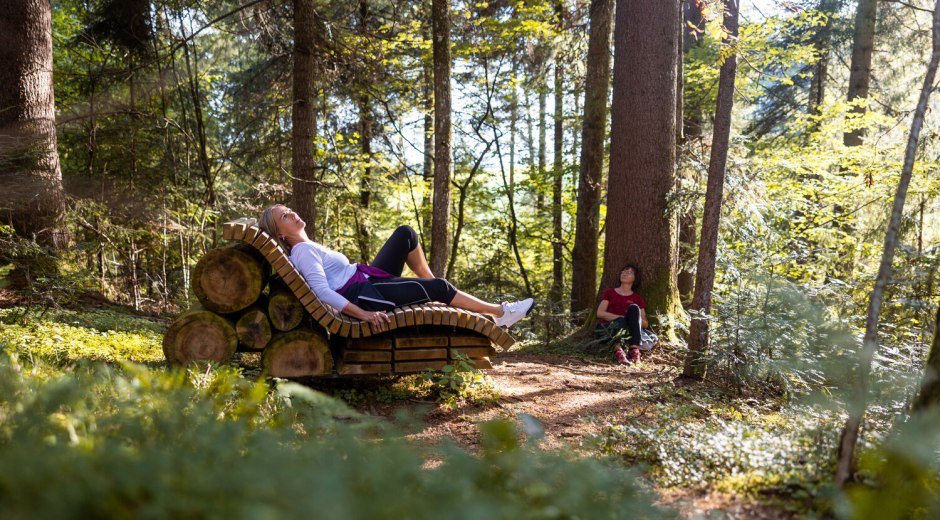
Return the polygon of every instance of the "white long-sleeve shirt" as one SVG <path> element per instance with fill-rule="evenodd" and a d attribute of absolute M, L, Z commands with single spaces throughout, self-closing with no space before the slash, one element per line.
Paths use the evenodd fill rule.
<path fill-rule="evenodd" d="M 350 302 L 337 292 L 356 272 L 356 264 L 351 263 L 342 253 L 331 250 L 320 244 L 312 242 L 301 242 L 291 247 L 290 259 L 293 265 L 303 277 L 316 295 L 322 302 L 340 311 Z"/>

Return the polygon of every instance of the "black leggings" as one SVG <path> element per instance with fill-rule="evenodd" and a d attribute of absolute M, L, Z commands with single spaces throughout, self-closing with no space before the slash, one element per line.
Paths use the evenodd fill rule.
<path fill-rule="evenodd" d="M 624 315 L 612 321 L 598 324 L 595 329 L 595 336 L 604 339 L 625 341 L 632 347 L 640 345 L 641 336 L 641 314 L 639 306 L 635 304 L 631 304 Z M 617 334 L 624 331 L 619 337 Z"/>
<path fill-rule="evenodd" d="M 391 278 L 370 278 L 368 282 L 389 302 L 395 307 L 432 301 L 450 304 L 458 292 L 453 285 L 443 278 L 425 279 L 401 277 L 408 256 L 419 244 L 418 234 L 409 226 L 400 226 L 392 234 L 377 254 L 371 265 L 391 274 Z"/>

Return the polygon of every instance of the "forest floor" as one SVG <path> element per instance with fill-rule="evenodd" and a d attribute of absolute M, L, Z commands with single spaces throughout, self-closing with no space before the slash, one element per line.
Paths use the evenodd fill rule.
<path fill-rule="evenodd" d="M 580 356 L 521 351 L 498 354 L 493 360 L 493 368 L 486 372 L 499 399 L 493 403 L 463 404 L 454 407 L 442 406 L 436 402 L 411 399 L 385 401 L 368 398 L 377 395 L 369 382 L 360 381 L 356 387 L 361 394 L 350 393 L 346 384 L 341 390 L 329 383 L 311 383 L 316 387 L 343 397 L 364 414 L 398 420 L 403 416 L 411 418 L 412 439 L 422 445 L 431 447 L 449 442 L 473 453 L 481 448 L 479 423 L 495 419 L 518 420 L 524 414 L 535 417 L 544 429 L 544 436 L 539 444 L 542 448 L 563 450 L 585 456 L 597 456 L 599 440 L 610 425 L 632 424 L 653 422 L 664 400 L 674 395 L 681 399 L 675 390 L 685 384 L 676 377 L 680 374 L 679 360 L 666 352 L 657 352 L 637 365 L 627 366 Z M 680 511 L 680 517 L 690 519 L 745 518 L 778 519 L 798 516 L 792 508 L 738 495 L 703 489 L 657 489 L 661 505 Z"/>

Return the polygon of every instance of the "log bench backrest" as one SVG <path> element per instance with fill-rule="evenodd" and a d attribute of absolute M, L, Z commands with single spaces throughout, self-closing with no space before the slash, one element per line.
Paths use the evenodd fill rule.
<path fill-rule="evenodd" d="M 350 338 L 368 337 L 374 334 L 370 324 L 344 315 L 337 310 L 321 302 L 289 260 L 287 253 L 272 237 L 258 227 L 254 218 L 242 218 L 223 224 L 223 235 L 225 239 L 241 241 L 257 249 L 271 265 L 273 270 L 291 290 L 314 320 L 331 333 Z M 425 325 L 440 325 L 472 330 L 485 336 L 494 344 L 505 349 L 516 342 L 505 330 L 497 326 L 488 318 L 480 314 L 436 303 L 428 303 L 397 308 L 390 312 L 393 316 L 389 330 Z"/>

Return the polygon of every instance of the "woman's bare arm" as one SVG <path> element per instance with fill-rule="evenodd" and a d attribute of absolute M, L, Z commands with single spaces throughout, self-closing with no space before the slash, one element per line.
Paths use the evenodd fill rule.
<path fill-rule="evenodd" d="M 612 321 L 622 317 L 613 313 L 607 312 L 607 309 L 609 304 L 609 300 L 602 300 L 597 310 L 597 317 L 603 319 L 607 321 Z"/>
<path fill-rule="evenodd" d="M 380 311 L 375 312 L 367 311 L 350 302 L 342 309 L 342 313 L 347 315 L 364 321 L 369 322 L 375 332 L 381 332 L 386 331 L 391 320 L 387 313 Z"/>

